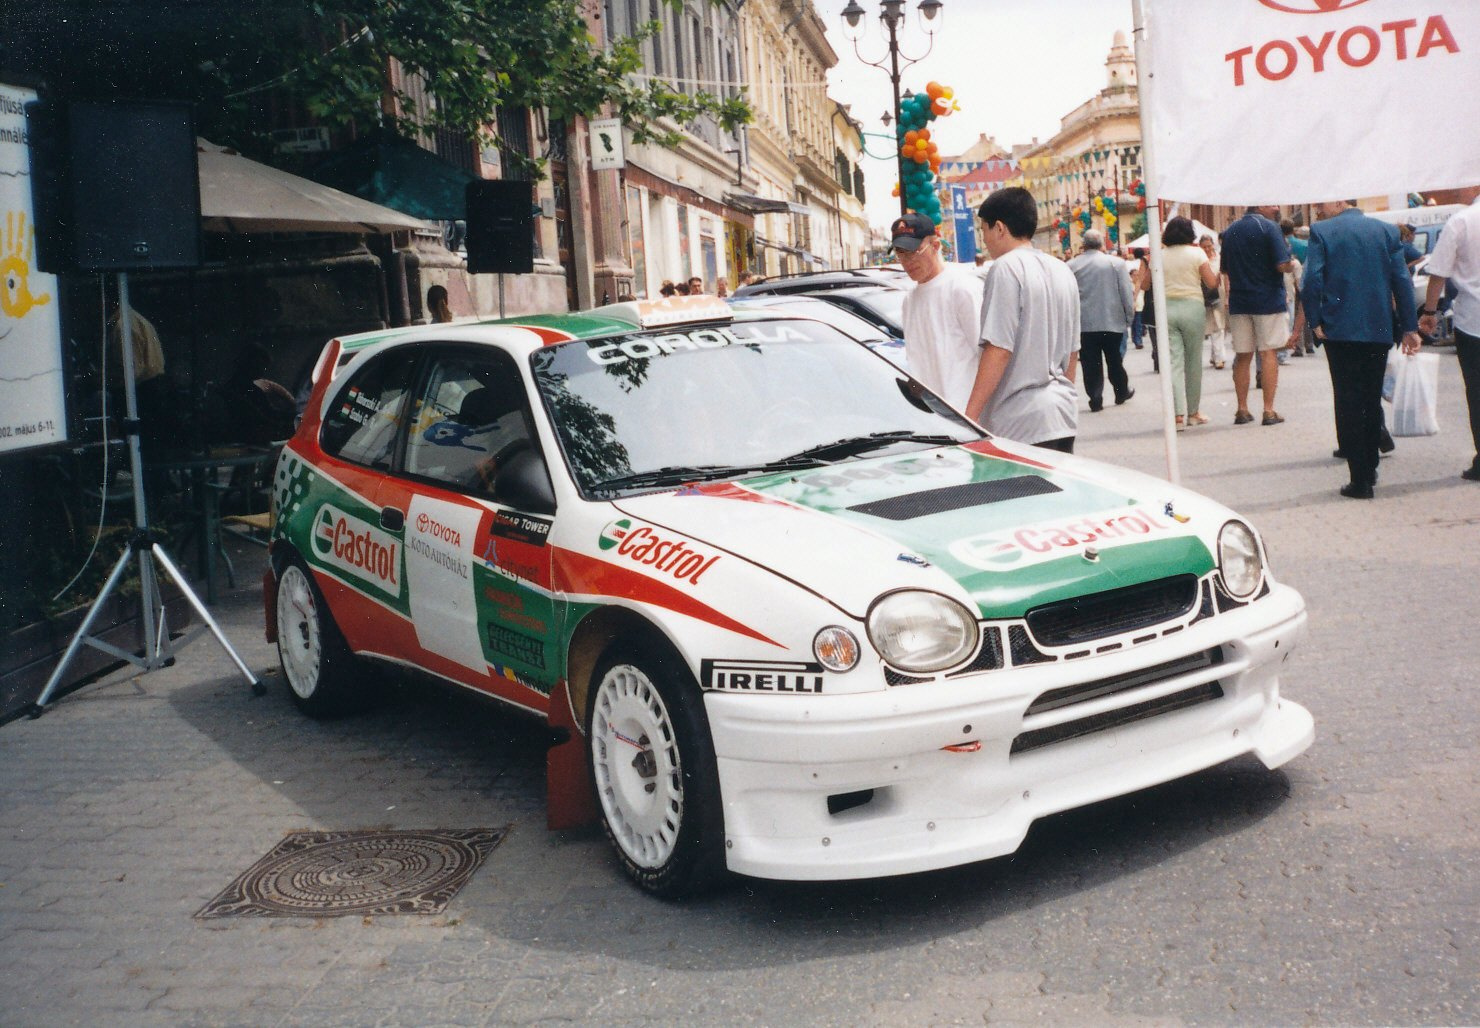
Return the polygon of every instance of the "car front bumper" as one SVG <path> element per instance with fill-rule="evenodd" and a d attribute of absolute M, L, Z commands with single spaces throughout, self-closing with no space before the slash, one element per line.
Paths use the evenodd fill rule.
<path fill-rule="evenodd" d="M 1012 853 L 1036 818 L 1169 781 L 1249 752 L 1274 769 L 1304 751 L 1314 739 L 1313 719 L 1304 708 L 1279 696 L 1279 671 L 1306 629 L 1304 602 L 1296 591 L 1276 585 L 1260 600 L 1135 648 L 1079 660 L 843 696 L 781 697 L 708 693 L 705 704 L 717 753 L 729 869 L 762 878 L 809 880 L 868 878 L 947 867 Z M 1202 652 L 1217 652 L 1222 662 L 1173 674 L 1112 695 L 1029 715 L 1029 704 L 1049 691 L 1134 674 L 1150 666 L 1164 666 Z M 1086 733 L 1014 754 L 1014 739 L 1068 722 Z M 1196 694 L 1200 701 L 1179 707 L 1177 697 Z"/>

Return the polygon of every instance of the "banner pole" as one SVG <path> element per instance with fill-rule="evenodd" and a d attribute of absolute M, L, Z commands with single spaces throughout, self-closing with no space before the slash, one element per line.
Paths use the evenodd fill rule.
<path fill-rule="evenodd" d="M 1153 75 L 1148 76 L 1144 51 L 1145 40 L 1144 0 L 1132 0 L 1139 115 L 1142 143 L 1143 171 L 1147 188 L 1147 214 L 1152 284 L 1152 296 L 1156 325 L 1152 340 L 1161 372 L 1159 376 L 1163 415 L 1163 430 L 1168 481 L 1180 485 L 1180 467 L 1174 420 L 1175 414 L 1170 362 L 1166 342 L 1168 326 L 1165 299 L 1160 184 L 1157 177 L 1156 142 L 1148 117 L 1149 99 L 1155 87 Z"/>

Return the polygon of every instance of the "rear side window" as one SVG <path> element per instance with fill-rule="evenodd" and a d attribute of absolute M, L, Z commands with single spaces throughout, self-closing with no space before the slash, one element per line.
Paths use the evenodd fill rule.
<path fill-rule="evenodd" d="M 372 360 L 346 383 L 325 418 L 321 436 L 321 446 L 326 453 L 346 461 L 382 470 L 390 470 L 408 392 L 412 384 L 417 358 L 415 352 L 399 350 Z"/>

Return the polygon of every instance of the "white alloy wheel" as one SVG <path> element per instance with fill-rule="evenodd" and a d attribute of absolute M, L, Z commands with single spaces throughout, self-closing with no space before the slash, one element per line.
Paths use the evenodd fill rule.
<path fill-rule="evenodd" d="M 596 688 L 591 732 L 594 775 L 599 799 L 614 840 L 633 864 L 646 869 L 659 869 L 671 858 L 678 843 L 684 811 L 682 769 L 674 725 L 658 689 L 644 671 L 630 664 L 620 663 L 610 667 Z"/>
<path fill-rule="evenodd" d="M 285 568 L 278 584 L 277 601 L 278 648 L 287 683 L 298 699 L 311 700 L 318 689 L 324 666 L 324 632 L 316 594 L 307 573 L 297 564 L 290 564 Z"/>

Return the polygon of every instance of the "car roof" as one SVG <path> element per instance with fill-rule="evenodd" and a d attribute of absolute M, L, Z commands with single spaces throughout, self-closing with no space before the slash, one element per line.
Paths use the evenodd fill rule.
<path fill-rule="evenodd" d="M 496 319 L 461 319 L 450 322 L 369 331 L 337 337 L 342 357 L 387 343 L 427 340 L 498 343 L 511 349 L 529 351 L 561 342 L 728 321 L 780 320 L 786 314 L 760 310 L 734 311 L 725 300 L 710 295 L 613 304 L 581 312 L 558 314 L 534 314 Z"/>

